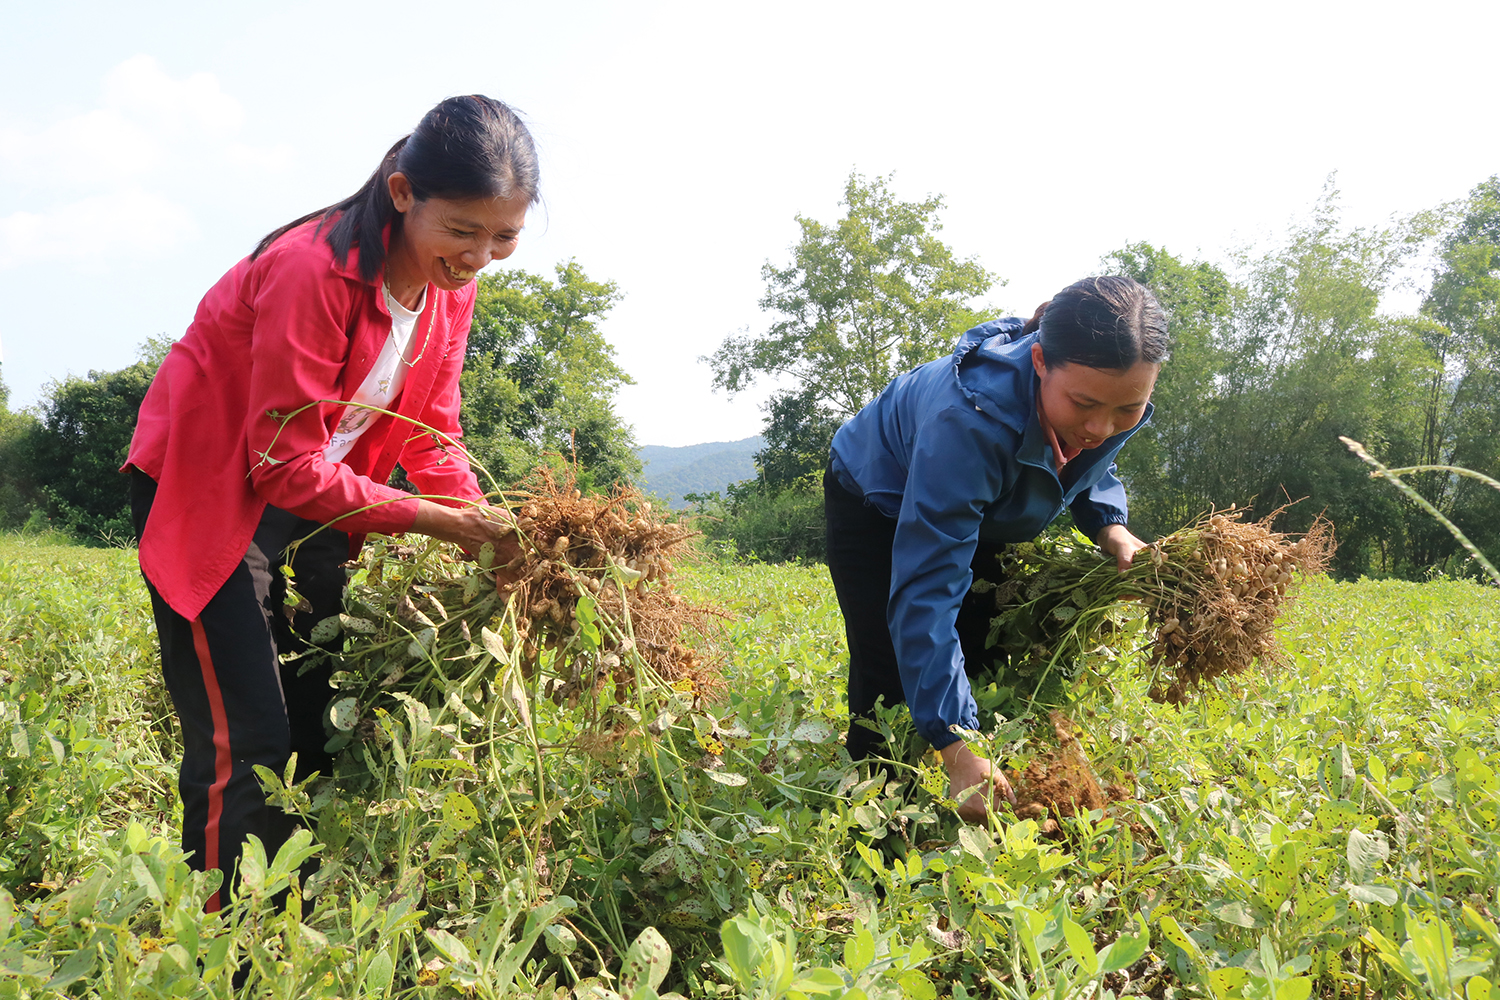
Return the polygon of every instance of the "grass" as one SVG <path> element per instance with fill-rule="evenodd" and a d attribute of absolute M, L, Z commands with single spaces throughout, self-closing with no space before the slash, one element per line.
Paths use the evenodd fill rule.
<path fill-rule="evenodd" d="M 1135 802 L 1067 820 L 1052 839 L 1032 819 L 961 828 L 929 757 L 900 772 L 900 784 L 850 767 L 842 751 L 843 628 L 823 569 L 710 563 L 684 568 L 679 589 L 733 612 L 717 639 L 728 685 L 717 703 L 679 706 L 653 736 L 640 728 L 603 743 L 541 698 L 523 728 L 492 691 L 465 704 L 471 720 L 440 704 L 391 711 L 343 764 L 341 783 L 272 788 L 311 828 L 275 859 L 254 856 L 246 898 L 218 916 L 200 912 L 212 881 L 189 874 L 175 845 L 176 739 L 134 554 L 3 535 L 0 544 L 0 756 L 6 800 L 0 826 L 0 996 L 235 996 L 231 971 L 248 970 L 240 995 L 300 997 L 578 996 L 885 997 L 1199 996 L 1215 1000 L 1373 995 L 1483 1000 L 1500 972 L 1500 791 L 1495 683 L 1500 673 L 1500 591 L 1467 583 L 1311 582 L 1279 632 L 1291 662 L 1271 675 L 1244 675 L 1179 710 L 1152 703 L 1126 643 L 1108 674 L 1086 673 L 1069 708 L 1094 771 L 1132 787 Z M 1003 749 L 1016 767 L 1049 750 L 1047 727 L 1027 727 Z M 293 875 L 303 853 L 325 857 L 319 878 L 305 885 Z M 291 887 L 284 911 L 271 897 Z"/>

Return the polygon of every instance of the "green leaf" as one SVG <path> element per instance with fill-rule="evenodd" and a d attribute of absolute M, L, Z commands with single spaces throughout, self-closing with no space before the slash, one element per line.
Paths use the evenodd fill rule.
<path fill-rule="evenodd" d="M 447 794 L 442 807 L 443 823 L 461 831 L 470 829 L 478 823 L 479 817 L 478 809 L 466 794 L 454 791 Z"/>
<path fill-rule="evenodd" d="M 1303 976 L 1299 976 L 1278 982 L 1276 989 L 1277 1000 L 1308 1000 L 1311 993 L 1313 982 L 1310 978 Z"/>
<path fill-rule="evenodd" d="M 897 979 L 902 991 L 903 996 L 909 1000 L 937 1000 L 937 990 L 932 980 L 917 969 L 909 969 L 900 973 Z M 842 994 L 847 1000 L 848 994 Z"/>
<path fill-rule="evenodd" d="M 670 946 L 656 928 L 647 926 L 637 937 L 625 955 L 620 975 L 621 991 L 630 996 L 643 985 L 653 990 L 657 989 L 667 974 L 672 954 Z"/>
<path fill-rule="evenodd" d="M 1281 844 L 1267 862 L 1265 875 L 1261 880 L 1260 891 L 1273 909 L 1277 908 L 1295 891 L 1296 879 L 1299 867 L 1295 842 L 1288 841 Z"/>
<path fill-rule="evenodd" d="M 868 927 L 861 923 L 858 929 L 845 940 L 843 952 L 843 964 L 851 973 L 856 975 L 870 965 L 875 956 L 875 944 L 873 936 Z"/>
<path fill-rule="evenodd" d="M 1143 917 L 1136 917 L 1139 929 L 1136 934 L 1123 934 L 1101 951 L 1099 957 L 1101 970 L 1105 972 L 1117 972 L 1134 965 L 1144 957 L 1149 949 L 1150 939 L 1149 928 Z"/>
<path fill-rule="evenodd" d="M 359 703 L 356 697 L 351 696 L 336 700 L 329 706 L 329 718 L 335 729 L 342 732 L 348 732 L 353 730 L 359 719 Z"/>
<path fill-rule="evenodd" d="M 63 963 L 54 976 L 43 985 L 46 990 L 61 990 L 71 984 L 91 975 L 94 971 L 98 955 L 97 948 L 90 942 L 77 950 Z"/>
<path fill-rule="evenodd" d="M 1489 920 L 1478 912 L 1472 905 L 1465 903 L 1462 908 L 1463 919 L 1466 924 L 1481 934 L 1495 949 L 1500 949 L 1500 930 L 1495 923 Z"/>
<path fill-rule="evenodd" d="M 790 988 L 807 994 L 823 996 L 834 994 L 842 995 L 847 986 L 845 979 L 832 969 L 820 967 L 802 970 L 792 982 Z"/>
<path fill-rule="evenodd" d="M 1243 987 L 1251 977 L 1251 973 L 1245 968 L 1231 966 L 1212 970 L 1209 974 L 1209 981 L 1214 991 L 1221 995 L 1230 993 Z"/>
<path fill-rule="evenodd" d="M 343 629 L 340 616 L 336 615 L 321 620 L 312 628 L 309 634 L 309 640 L 313 645 L 322 646 L 337 638 Z"/>
<path fill-rule="evenodd" d="M 551 924 L 544 929 L 544 941 L 548 950 L 552 954 L 560 956 L 567 956 L 573 954 L 578 946 L 578 939 L 572 930 L 565 925 L 559 924 Z"/>
<path fill-rule="evenodd" d="M 1395 889 L 1385 886 L 1365 884 L 1359 885 L 1350 883 L 1345 886 L 1345 890 L 1351 898 L 1358 902 L 1365 903 L 1378 903 L 1388 906 L 1393 906 L 1397 903 L 1399 896 Z"/>
<path fill-rule="evenodd" d="M 473 958 L 464 942 L 447 931 L 436 928 L 429 928 L 424 930 L 424 934 L 442 956 L 451 963 L 473 964 Z"/>
<path fill-rule="evenodd" d="M 1243 901 L 1235 900 L 1217 904 L 1212 904 L 1206 907 L 1208 913 L 1216 919 L 1234 926 L 1250 929 L 1258 927 L 1260 923 L 1251 907 Z"/>
<path fill-rule="evenodd" d="M 1367 833 L 1355 828 L 1349 835 L 1346 851 L 1346 858 L 1349 866 L 1351 879 L 1356 882 L 1367 883 L 1374 877 L 1380 867 L 1388 859 L 1390 851 L 1389 845 L 1380 832 Z"/>
<path fill-rule="evenodd" d="M 361 985 L 366 994 L 377 994 L 389 990 L 393 981 L 395 966 L 393 959 L 387 951 L 380 951 L 370 958 L 361 979 Z"/>
<path fill-rule="evenodd" d="M 723 946 L 725 960 L 741 985 L 748 991 L 754 988 L 759 981 L 759 969 L 769 944 L 766 934 L 757 924 L 743 917 L 732 917 L 721 925 L 721 942 Z"/>
<path fill-rule="evenodd" d="M 1091 936 L 1079 925 L 1071 919 L 1063 919 L 1062 929 L 1070 953 L 1076 963 L 1090 976 L 1097 975 L 1100 969 L 1100 961 Z"/>
<path fill-rule="evenodd" d="M 480 633 L 482 645 L 488 653 L 501 663 L 508 663 L 511 657 L 511 650 L 507 648 L 501 636 L 486 627 L 481 627 Z"/>

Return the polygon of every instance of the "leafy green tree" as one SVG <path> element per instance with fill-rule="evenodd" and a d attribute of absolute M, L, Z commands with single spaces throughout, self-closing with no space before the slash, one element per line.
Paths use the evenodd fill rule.
<path fill-rule="evenodd" d="M 40 421 L 17 446 L 20 462 L 54 524 L 86 541 L 120 543 L 134 537 L 129 508 L 127 477 L 117 471 L 125 459 L 143 398 L 172 341 L 167 338 L 152 338 L 141 349 L 139 362 L 114 372 L 90 371 L 86 377 L 71 376 L 48 386 L 47 397 L 40 407 Z"/>
<path fill-rule="evenodd" d="M 1394 498 L 1369 489 L 1363 467 L 1346 459 L 1337 435 L 1378 441 L 1387 455 L 1415 455 L 1420 435 L 1421 399 L 1433 369 L 1417 318 L 1384 314 L 1379 307 L 1403 263 L 1431 230 L 1429 217 L 1417 217 L 1382 227 L 1347 229 L 1341 223 L 1331 187 L 1305 222 L 1294 225 L 1280 245 L 1260 254 L 1240 253 L 1238 284 L 1212 264 L 1186 263 L 1142 243 L 1107 256 L 1106 267 L 1135 277 L 1155 289 L 1169 315 L 1175 348 L 1161 375 L 1152 427 L 1122 453 L 1122 472 L 1132 495 L 1132 521 L 1152 534 L 1171 529 L 1208 506 L 1250 505 L 1257 516 L 1298 499 L 1278 523 L 1296 531 L 1321 512 L 1334 520 L 1340 542 L 1337 569 L 1348 576 L 1375 569 L 1410 571 L 1404 512 Z"/>
<path fill-rule="evenodd" d="M 1129 489 L 1132 528 L 1147 538 L 1175 530 L 1215 503 L 1214 490 L 1220 486 L 1206 477 L 1214 465 L 1205 447 L 1205 429 L 1216 421 L 1217 378 L 1224 364 L 1223 352 L 1236 297 L 1243 293 L 1218 266 L 1202 261 L 1184 262 L 1163 249 L 1141 241 L 1107 255 L 1102 262 L 1105 272 L 1130 276 L 1153 290 L 1167 315 L 1172 342 L 1171 357 L 1162 368 L 1153 396 L 1156 412 L 1153 422 L 1135 437 L 1119 457 L 1120 472 Z"/>
<path fill-rule="evenodd" d="M 821 478 L 810 474 L 773 490 L 756 479 L 730 484 L 723 494 L 717 491 L 685 494 L 696 525 L 710 541 L 724 545 L 739 559 L 771 563 L 822 561 L 826 559 L 826 534 Z"/>
<path fill-rule="evenodd" d="M 41 501 L 36 489 L 26 457 L 27 443 L 38 426 L 38 421 L 31 413 L 12 413 L 8 407 L 10 389 L 0 377 L 0 529 L 14 529 L 22 526 Z"/>
<path fill-rule="evenodd" d="M 503 486 L 517 482 L 540 461 L 577 463 L 581 485 L 602 488 L 631 478 L 640 471 L 631 430 L 614 411 L 614 396 L 620 386 L 634 383 L 615 361 L 615 352 L 599 329 L 604 317 L 621 296 L 615 283 L 591 281 L 575 261 L 557 265 L 555 281 L 515 269 L 482 276 L 461 384 L 463 399 L 461 419 L 469 449 Z"/>
<path fill-rule="evenodd" d="M 1492 176 L 1474 188 L 1442 235 L 1432 285 L 1422 307 L 1421 334 L 1432 360 L 1424 398 L 1422 440 L 1412 464 L 1464 466 L 1491 476 L 1500 476 L 1500 315 L 1500 175 Z M 1495 551 L 1500 544 L 1500 498 L 1475 480 L 1444 473 L 1426 473 L 1411 477 L 1415 486 L 1484 550 Z M 1458 556 L 1448 535 L 1423 516 L 1413 514 L 1410 529 L 1414 548 L 1412 559 L 1419 565 L 1432 565 L 1449 556 Z"/>
<path fill-rule="evenodd" d="M 1220 481 L 1251 487 L 1257 513 L 1265 513 L 1289 500 L 1309 498 L 1287 513 L 1286 527 L 1300 529 L 1322 510 L 1335 521 L 1340 546 L 1335 567 L 1348 576 L 1376 566 L 1394 567 L 1400 560 L 1405 515 L 1393 497 L 1370 490 L 1364 468 L 1346 459 L 1339 435 L 1380 442 L 1386 455 L 1411 454 L 1418 434 L 1421 388 L 1427 379 L 1429 361 L 1409 317 L 1393 317 L 1380 311 L 1381 298 L 1394 286 L 1399 270 L 1427 233 L 1425 217 L 1379 227 L 1343 229 L 1338 215 L 1335 191 L 1330 186 L 1307 221 L 1293 228 L 1282 246 L 1249 262 L 1245 294 L 1235 314 L 1218 425 L 1225 446 L 1217 451 Z"/>
<path fill-rule="evenodd" d="M 802 479 L 820 472 L 826 465 L 833 436 L 842 422 L 820 407 L 812 393 L 805 391 L 800 393 L 784 392 L 768 401 L 764 432 L 764 447 L 755 453 L 759 483 L 772 492 L 787 488 Z"/>
<path fill-rule="evenodd" d="M 845 185 L 846 216 L 831 225 L 798 215 L 801 236 L 788 266 L 763 265 L 766 292 L 759 305 L 774 317 L 767 332 L 729 337 L 706 361 L 714 371 L 714 386 L 733 394 L 768 376 L 792 385 L 776 394 L 768 405 L 767 448 L 757 458 L 769 484 L 789 482 L 822 468 L 831 431 L 876 396 L 895 375 L 949 351 L 956 335 L 982 318 L 968 303 L 994 286 L 996 278 L 973 259 L 959 259 L 939 237 L 942 199 L 936 195 L 919 202 L 900 202 L 888 187 L 888 178 L 867 179 L 852 172 Z"/>

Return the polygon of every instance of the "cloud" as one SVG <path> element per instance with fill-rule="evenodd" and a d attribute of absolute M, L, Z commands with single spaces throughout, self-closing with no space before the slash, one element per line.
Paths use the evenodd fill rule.
<path fill-rule="evenodd" d="M 16 212 L 0 219 L 0 269 L 49 260 L 66 260 L 75 268 L 96 263 L 100 252 L 127 246 L 133 255 L 156 256 L 196 236 L 197 228 L 187 209 L 156 193 L 135 188 L 107 195 L 92 196 L 43 213 Z"/>
<path fill-rule="evenodd" d="M 177 132 L 186 129 L 204 135 L 220 138 L 233 135 L 243 126 L 244 116 L 240 103 L 222 91 L 215 75 L 203 72 L 195 73 L 181 80 L 174 80 L 163 71 L 149 55 L 139 55 L 126 60 L 109 71 L 103 79 L 104 104 L 146 124 L 158 132 Z"/>
<path fill-rule="evenodd" d="M 258 146 L 239 138 L 246 118 L 240 102 L 222 90 L 214 74 L 199 71 L 182 78 L 171 77 L 150 55 L 137 55 L 116 65 L 102 77 L 99 106 L 41 125 L 0 127 L 0 188 L 25 191 L 30 204 L 0 218 L 0 270 L 42 260 L 70 259 L 96 261 L 101 252 L 159 255 L 196 236 L 198 230 L 189 211 L 166 194 L 197 176 L 231 177 L 285 172 L 295 157 L 288 145 Z"/>

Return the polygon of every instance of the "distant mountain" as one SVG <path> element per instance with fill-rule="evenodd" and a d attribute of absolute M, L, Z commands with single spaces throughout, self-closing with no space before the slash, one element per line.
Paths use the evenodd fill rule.
<path fill-rule="evenodd" d="M 759 435 L 732 442 L 712 442 L 679 447 L 642 445 L 637 452 L 644 466 L 637 485 L 661 498 L 674 508 L 688 506 L 682 498 L 687 493 L 723 492 L 728 484 L 752 478 L 756 475 L 752 454 L 764 447 L 764 439 Z"/>

